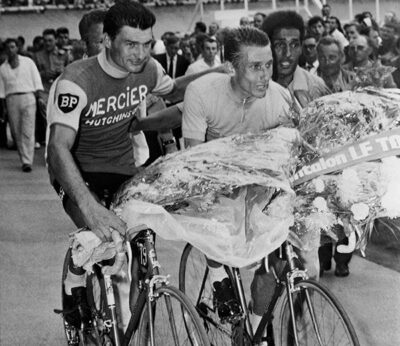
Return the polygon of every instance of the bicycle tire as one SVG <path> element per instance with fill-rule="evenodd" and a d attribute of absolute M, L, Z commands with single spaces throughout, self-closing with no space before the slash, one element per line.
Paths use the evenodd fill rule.
<path fill-rule="evenodd" d="M 235 330 L 232 334 L 232 325 L 228 324 L 221 324 L 214 304 L 212 284 L 209 278 L 205 255 L 190 244 L 186 244 L 181 257 L 179 271 L 179 289 L 185 293 L 194 306 L 202 320 L 211 345 L 216 346 L 226 346 L 239 343 L 238 336 Z M 231 272 L 228 270 L 228 274 L 232 280 Z"/>
<path fill-rule="evenodd" d="M 174 346 L 184 346 L 188 345 L 193 346 L 210 346 L 206 333 L 198 316 L 196 311 L 186 296 L 174 286 L 165 286 L 158 287 L 154 292 L 155 299 L 151 302 L 152 306 L 154 336 L 155 346 Z M 149 306 L 147 302 L 142 310 L 138 327 L 129 344 L 132 346 L 146 346 L 150 345 Z"/>
<path fill-rule="evenodd" d="M 341 305 L 332 293 L 325 287 L 319 283 L 313 280 L 302 280 L 295 284 L 295 290 L 292 294 L 296 325 L 299 341 L 299 346 L 307 346 L 320 345 L 315 328 L 318 328 L 323 346 L 359 346 L 359 342 L 356 333 L 348 316 Z M 290 346 L 295 345 L 293 329 L 290 317 L 290 311 L 287 293 L 282 297 L 278 329 L 275 326 L 275 346 Z M 315 323 L 312 321 L 311 314 L 312 309 L 314 311 Z"/>
<path fill-rule="evenodd" d="M 87 276 L 87 295 L 88 303 L 91 309 L 95 321 L 91 332 L 89 333 L 83 334 L 80 329 L 68 323 L 64 315 L 63 318 L 64 332 L 69 346 L 83 346 L 88 345 L 109 346 L 113 346 L 112 338 L 105 330 L 103 323 L 105 319 L 109 317 L 104 289 L 104 283 L 101 274 L 95 271 L 95 272 Z M 63 265 L 61 289 L 62 303 L 63 309 L 65 309 L 65 301 L 67 298 L 64 292 L 65 288 L 64 283 L 68 271 L 68 267 L 72 255 L 70 247 L 66 254 Z"/>

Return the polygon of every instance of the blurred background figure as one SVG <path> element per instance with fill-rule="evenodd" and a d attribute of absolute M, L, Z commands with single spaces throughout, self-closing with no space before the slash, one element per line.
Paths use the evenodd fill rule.
<path fill-rule="evenodd" d="M 322 17 L 318 16 L 312 16 L 308 21 L 307 26 L 309 33 L 313 35 L 316 39 L 318 42 L 325 34 L 325 23 Z"/>
<path fill-rule="evenodd" d="M 316 75 L 319 65 L 317 53 L 317 40 L 313 35 L 307 34 L 304 38 L 302 46 L 302 54 L 299 60 L 299 66 L 305 69 L 311 73 Z"/>
<path fill-rule="evenodd" d="M 205 34 L 207 31 L 207 27 L 205 23 L 200 21 L 198 22 L 196 22 L 194 30 L 194 34 L 196 34 L 196 35 L 201 33 Z"/>
<path fill-rule="evenodd" d="M 5 43 L 7 58 L 5 62 L 0 66 L 0 96 L 3 109 L 2 113 L 7 115 L 13 137 L 16 142 L 17 148 L 22 165 L 22 172 L 31 172 L 34 156 L 35 134 L 36 98 L 36 93 L 43 88 L 38 69 L 32 59 L 18 54 L 18 50 L 17 39 L 12 38 L 8 38 Z"/>
<path fill-rule="evenodd" d="M 213 22 L 209 25 L 208 30 L 208 35 L 211 37 L 216 38 L 216 33 L 217 33 L 219 29 L 219 25 L 215 22 Z"/>
<path fill-rule="evenodd" d="M 154 57 L 163 67 L 167 74 L 173 78 L 176 78 L 184 75 L 189 67 L 189 63 L 183 56 L 178 54 L 178 52 L 180 49 L 180 42 L 179 38 L 175 35 L 172 36 L 168 36 L 165 40 L 166 53 L 157 55 L 154 55 Z"/>
<path fill-rule="evenodd" d="M 319 65 L 318 74 L 323 80 L 332 93 L 339 92 L 352 89 L 355 81 L 355 73 L 343 69 L 343 66 L 345 58 L 344 53 L 339 42 L 331 36 L 327 36 L 322 38 L 318 44 L 317 49 Z"/>
<path fill-rule="evenodd" d="M 253 26 L 256 28 L 261 29 L 261 27 L 266 16 L 265 14 L 261 12 L 258 12 L 254 15 L 253 20 Z"/>
<path fill-rule="evenodd" d="M 218 42 L 214 39 L 208 36 L 203 38 L 201 46 L 201 58 L 194 62 L 187 68 L 186 75 L 188 75 L 204 71 L 208 69 L 216 67 L 222 64 L 216 59 L 218 50 Z"/>
<path fill-rule="evenodd" d="M 42 81 L 44 90 L 39 94 L 38 105 L 38 115 L 36 121 L 37 130 L 36 131 L 36 142 L 43 144 L 45 143 L 46 124 L 46 110 L 49 92 L 51 85 L 54 81 L 64 70 L 70 61 L 67 51 L 57 48 L 56 34 L 55 30 L 50 28 L 44 30 L 42 35 L 44 40 L 44 48 L 41 50 L 35 53 L 35 62 L 38 68 Z"/>
<path fill-rule="evenodd" d="M 324 21 L 328 20 L 331 15 L 331 6 L 329 4 L 325 4 L 322 6 L 321 13 L 321 17 L 322 17 Z"/>
<path fill-rule="evenodd" d="M 240 26 L 250 26 L 250 19 L 247 17 L 241 17 L 239 23 Z"/>
<path fill-rule="evenodd" d="M 343 28 L 344 28 L 344 32 L 347 39 L 349 41 L 357 37 L 360 33 L 360 25 L 356 22 L 351 22 L 346 24 L 345 24 Z"/>
<path fill-rule="evenodd" d="M 103 43 L 104 39 L 103 28 L 103 24 L 106 11 L 104 10 L 94 10 L 84 15 L 79 23 L 79 31 L 81 38 L 86 44 L 86 56 L 90 57 L 96 55 L 104 48 Z"/>
<path fill-rule="evenodd" d="M 373 45 L 372 40 L 368 37 L 364 35 L 359 35 L 358 37 L 350 42 L 349 51 L 349 57 L 350 61 L 346 65 L 342 66 L 347 70 L 357 73 L 358 71 L 363 72 L 367 75 L 368 70 L 380 66 L 379 61 L 374 61 L 370 59 L 370 55 L 372 54 L 373 50 Z M 384 78 L 376 80 L 372 79 L 371 84 L 376 86 L 378 85 L 384 88 L 395 88 L 396 86 L 391 75 Z"/>
<path fill-rule="evenodd" d="M 349 44 L 348 40 L 346 39 L 342 29 L 341 24 L 338 18 L 333 16 L 332 16 L 328 18 L 328 29 L 329 27 L 327 34 L 331 35 L 333 37 L 337 40 L 338 40 L 341 45 L 342 49 L 344 50 Z"/>

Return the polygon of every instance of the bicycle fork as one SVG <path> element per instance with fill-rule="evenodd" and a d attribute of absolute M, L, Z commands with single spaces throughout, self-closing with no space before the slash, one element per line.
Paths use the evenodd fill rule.
<path fill-rule="evenodd" d="M 297 279 L 304 280 L 308 279 L 307 273 L 303 270 L 298 270 L 294 262 L 294 258 L 297 258 L 297 254 L 293 250 L 293 248 L 290 244 L 286 243 L 285 250 L 288 263 L 290 269 L 287 275 L 287 293 L 290 312 L 291 321 L 291 325 L 292 325 L 295 344 L 297 346 L 299 345 L 299 338 L 297 333 L 295 312 L 294 305 L 293 297 L 293 293 L 302 289 L 294 286 Z M 305 299 L 310 315 L 313 326 L 319 345 L 323 346 L 322 338 L 318 329 L 318 325 L 316 320 L 314 308 L 311 299 L 310 295 L 306 288 L 304 288 Z M 303 300 L 302 295 L 299 299 Z"/>
<path fill-rule="evenodd" d="M 117 325 L 117 317 L 114 290 L 112 284 L 112 280 L 110 275 L 104 275 L 104 279 L 106 295 L 107 305 L 111 313 L 111 326 L 113 331 L 114 341 L 115 346 L 121 346 L 118 330 Z"/>

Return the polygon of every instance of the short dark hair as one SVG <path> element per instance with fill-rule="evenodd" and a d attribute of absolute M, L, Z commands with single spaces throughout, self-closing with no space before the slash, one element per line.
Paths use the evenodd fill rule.
<path fill-rule="evenodd" d="M 234 68 L 238 68 L 240 64 L 241 58 L 241 48 L 244 46 L 251 46 L 262 47 L 267 46 L 270 42 L 267 35 L 262 31 L 256 28 L 246 26 L 233 29 L 227 30 L 224 40 L 224 60 L 231 62 Z"/>
<path fill-rule="evenodd" d="M 319 21 L 323 26 L 324 24 L 324 19 L 322 17 L 318 16 L 314 16 L 310 18 L 307 23 L 307 27 L 309 28 L 314 25 L 318 23 Z"/>
<path fill-rule="evenodd" d="M 213 43 L 217 43 L 217 48 L 218 46 L 218 41 L 214 38 L 208 35 L 206 35 L 202 41 L 201 46 L 200 46 L 202 50 L 204 49 L 204 45 L 206 42 Z"/>
<path fill-rule="evenodd" d="M 207 27 L 205 23 L 200 21 L 201 22 L 196 22 L 195 27 L 195 29 L 197 29 L 201 32 L 206 33 L 207 29 Z"/>
<path fill-rule="evenodd" d="M 18 46 L 18 40 L 15 38 L 10 38 L 12 37 L 8 38 L 4 41 L 4 45 L 5 47 L 8 46 L 9 43 L 14 42 L 16 46 L 17 44 Z"/>
<path fill-rule="evenodd" d="M 322 8 L 326 8 L 327 7 L 331 8 L 332 7 L 328 4 L 323 4 Z"/>
<path fill-rule="evenodd" d="M 36 44 L 43 40 L 43 36 L 35 36 L 32 42 L 34 44 Z"/>
<path fill-rule="evenodd" d="M 346 30 L 350 27 L 353 26 L 356 28 L 357 32 L 359 32 L 360 34 L 361 28 L 361 27 L 359 23 L 357 22 L 352 22 L 344 24 L 343 29 Z"/>
<path fill-rule="evenodd" d="M 60 27 L 56 29 L 56 36 L 58 36 L 62 34 L 68 34 L 69 36 L 69 29 L 65 27 Z"/>
<path fill-rule="evenodd" d="M 17 38 L 17 42 L 18 40 L 22 46 L 23 45 L 25 44 L 25 40 L 23 36 L 18 36 Z"/>
<path fill-rule="evenodd" d="M 78 25 L 80 35 L 82 40 L 85 40 L 88 32 L 91 26 L 97 24 L 103 24 L 106 13 L 106 11 L 104 10 L 100 10 L 96 9 L 84 14 L 80 21 Z"/>
<path fill-rule="evenodd" d="M 337 46 L 341 54 L 343 55 L 344 53 L 340 43 L 337 39 L 331 36 L 325 36 L 321 38 L 317 46 L 317 50 L 320 50 L 320 47 L 323 46 L 329 46 L 333 44 Z"/>
<path fill-rule="evenodd" d="M 180 39 L 174 34 L 170 35 L 168 35 L 165 39 L 165 45 L 169 45 L 179 43 L 180 41 Z"/>
<path fill-rule="evenodd" d="M 259 16 L 261 16 L 264 20 L 266 18 L 266 14 L 261 12 L 258 12 L 254 14 L 253 18 L 258 15 Z"/>
<path fill-rule="evenodd" d="M 156 21 L 155 15 L 146 7 L 138 2 L 134 1 L 126 0 L 120 0 L 108 10 L 105 16 L 104 23 L 104 32 L 108 34 L 112 40 L 115 38 L 123 26 L 128 26 L 142 30 L 145 30 L 153 27 Z"/>
<path fill-rule="evenodd" d="M 304 41 L 308 39 L 312 38 L 316 40 L 318 43 L 318 41 L 317 37 L 313 34 L 308 32 L 306 32 L 304 36 L 303 41 Z"/>
<path fill-rule="evenodd" d="M 271 41 L 276 30 L 287 28 L 294 28 L 299 30 L 300 34 L 300 41 L 303 41 L 305 30 L 304 22 L 302 17 L 298 13 L 294 11 L 276 11 L 267 16 L 263 23 L 261 28 L 268 36 Z"/>
<path fill-rule="evenodd" d="M 42 34 L 43 37 L 47 35 L 54 35 L 52 36 L 56 37 L 56 32 L 55 30 L 51 28 L 48 28 L 44 30 Z"/>

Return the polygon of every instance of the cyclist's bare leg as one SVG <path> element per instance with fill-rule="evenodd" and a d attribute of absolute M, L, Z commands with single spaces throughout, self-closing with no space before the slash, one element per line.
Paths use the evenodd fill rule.
<path fill-rule="evenodd" d="M 216 301 L 218 313 L 219 317 L 223 323 L 227 321 L 231 322 L 238 318 L 241 314 L 241 310 L 240 305 L 236 298 L 235 292 L 233 288 L 233 284 L 230 279 L 222 264 L 213 260 L 206 258 L 207 265 L 209 270 L 209 274 L 210 280 L 212 284 L 213 293 Z"/>

